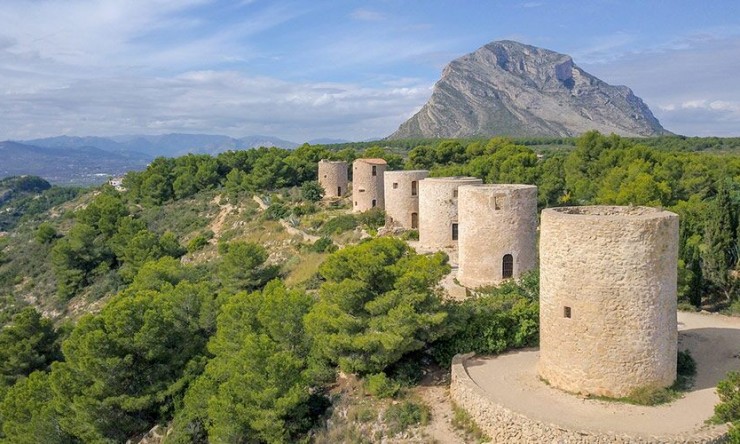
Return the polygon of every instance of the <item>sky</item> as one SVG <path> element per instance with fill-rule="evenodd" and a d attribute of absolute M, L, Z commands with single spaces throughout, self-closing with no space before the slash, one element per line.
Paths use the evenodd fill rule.
<path fill-rule="evenodd" d="M 492 41 L 509 39 L 571 55 L 577 65 L 608 83 L 627 85 L 642 98 L 667 130 L 690 136 L 740 136 L 740 1 L 736 0 L 485 0 L 334 0 L 1 0 L 0 13 L 0 140 L 20 140 L 61 135 L 106 136 L 129 134 L 202 133 L 233 136 L 270 135 L 300 143 L 320 137 L 357 141 L 386 137 L 428 100 L 445 64 Z"/>

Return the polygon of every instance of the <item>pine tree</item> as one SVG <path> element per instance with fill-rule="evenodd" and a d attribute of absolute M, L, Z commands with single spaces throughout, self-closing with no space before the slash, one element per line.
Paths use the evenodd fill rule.
<path fill-rule="evenodd" d="M 724 183 L 720 182 L 716 196 L 711 206 L 706 223 L 704 237 L 705 247 L 703 257 L 703 273 L 708 282 L 717 290 L 723 292 L 728 297 L 730 296 L 732 284 L 729 273 L 736 263 L 735 246 L 736 241 L 733 226 L 735 208 L 731 200 L 729 191 Z"/>

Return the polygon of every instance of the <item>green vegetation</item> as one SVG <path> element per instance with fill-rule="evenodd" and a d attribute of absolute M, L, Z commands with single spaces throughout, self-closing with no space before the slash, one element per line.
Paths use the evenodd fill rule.
<path fill-rule="evenodd" d="M 719 382 L 717 389 L 717 393 L 720 399 L 720 403 L 715 406 L 715 413 L 714 418 L 715 422 L 731 423 L 729 435 L 730 442 L 740 442 L 740 372 L 729 372 L 724 380 Z"/>
<path fill-rule="evenodd" d="M 315 163 L 322 158 L 352 160 L 359 156 L 384 157 L 392 168 L 430 168 L 433 175 L 474 175 L 488 181 L 538 184 L 540 206 L 605 204 L 662 206 L 680 214 L 679 302 L 687 306 L 740 311 L 738 276 L 738 209 L 740 202 L 740 156 L 733 155 L 738 141 L 683 138 L 631 139 L 588 133 L 577 139 L 391 141 L 385 148 L 364 144 L 328 147 L 304 145 L 293 151 L 271 148 L 156 160 L 144 171 L 127 174 L 123 194 L 105 186 L 90 193 L 47 186 L 36 179 L 15 180 L 12 193 L 0 187 L 0 232 L 0 271 L 0 442 L 122 442 L 158 424 L 173 424 L 167 443 L 236 442 L 301 442 L 312 436 L 315 442 L 373 442 L 416 427 L 429 419 L 429 409 L 413 397 L 413 387 L 433 360 L 446 367 L 455 353 L 493 354 L 538 344 L 538 286 L 536 273 L 496 288 L 480 289 L 464 302 L 442 301 L 439 281 L 450 269 L 444 254 L 418 255 L 399 238 L 373 238 L 386 217 L 380 209 L 352 215 L 346 201 L 321 202 Z M 634 393 L 634 401 L 650 404 L 671 399 L 690 385 L 693 360 L 681 353 L 677 385 L 668 390 Z M 722 389 L 721 420 L 738 421 L 735 394 L 740 376 L 731 376 Z M 363 377 L 349 406 L 332 392 L 339 371 Z M 57 316 L 57 328 L 28 304 Z M 460 427 L 474 430 L 462 414 L 455 414 Z M 268 206 L 263 212 L 252 198 L 256 193 Z M 345 426 L 309 432 L 329 422 Z M 312 241 L 293 227 L 319 237 Z M 417 239 L 418 233 L 411 231 L 403 239 Z"/>
<path fill-rule="evenodd" d="M 468 412 L 454 403 L 452 404 L 453 416 L 450 422 L 454 428 L 464 433 L 467 442 L 471 441 L 477 443 L 489 442 L 490 438 L 478 425 L 468 413 Z"/>

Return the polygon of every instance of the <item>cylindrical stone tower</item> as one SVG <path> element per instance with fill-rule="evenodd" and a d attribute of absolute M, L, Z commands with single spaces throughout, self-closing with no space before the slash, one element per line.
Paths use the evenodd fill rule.
<path fill-rule="evenodd" d="M 498 284 L 509 278 L 518 278 L 522 273 L 536 268 L 537 187 L 532 185 L 505 184 L 462 186 L 458 188 L 458 216 L 460 229 L 458 247 L 458 259 L 459 267 L 457 278 L 462 285 L 471 288 Z"/>
<path fill-rule="evenodd" d="M 319 182 L 324 190 L 324 198 L 342 197 L 348 190 L 348 164 L 344 161 L 334 161 L 321 159 L 318 164 L 318 176 Z"/>
<path fill-rule="evenodd" d="M 363 212 L 376 207 L 384 210 L 384 173 L 387 168 L 387 164 L 385 160 L 380 158 L 364 158 L 353 161 L 353 212 Z"/>
<path fill-rule="evenodd" d="M 386 216 L 386 226 L 389 227 L 397 226 L 406 229 L 418 229 L 419 197 L 419 182 L 428 176 L 428 170 L 411 170 L 407 171 L 386 171 L 384 177 L 385 206 Z"/>
<path fill-rule="evenodd" d="M 440 177 L 438 178 L 426 178 L 420 182 L 419 215 L 419 245 L 425 248 L 436 249 L 456 246 L 458 239 L 458 188 L 462 185 L 469 185 L 482 184 L 482 179 L 471 177 Z"/>
<path fill-rule="evenodd" d="M 643 207 L 587 206 L 545 209 L 542 213 L 540 243 L 540 346 L 539 375 L 553 386 L 571 392 L 622 398 L 640 387 L 663 387 L 671 385 L 676 377 L 677 341 L 676 295 L 677 289 L 678 215 L 667 211 Z"/>

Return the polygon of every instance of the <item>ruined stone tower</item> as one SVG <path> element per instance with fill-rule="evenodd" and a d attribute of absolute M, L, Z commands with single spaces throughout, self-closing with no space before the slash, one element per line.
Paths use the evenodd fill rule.
<path fill-rule="evenodd" d="M 321 159 L 318 164 L 318 176 L 319 182 L 324 190 L 324 198 L 341 197 L 348 191 L 348 164 L 344 161 L 334 161 Z"/>
<path fill-rule="evenodd" d="M 407 171 L 386 171 L 384 177 L 384 182 L 386 221 L 386 226 L 390 228 L 394 226 L 406 229 L 418 229 L 419 214 L 419 182 L 428 176 L 428 170 L 411 170 Z"/>
<path fill-rule="evenodd" d="M 536 268 L 537 187 L 532 185 L 504 184 L 492 185 L 460 186 L 458 190 L 458 216 L 460 229 L 458 247 L 458 257 L 459 269 L 457 277 L 462 285 L 471 288 L 498 284 L 509 278 L 518 278 L 522 273 Z"/>
<path fill-rule="evenodd" d="M 459 229 L 458 224 L 458 188 L 462 185 L 473 185 L 482 183 L 482 179 L 470 177 L 442 177 L 438 178 L 426 178 L 420 182 L 419 196 L 419 243 L 423 248 L 438 249 L 457 246 Z"/>
<path fill-rule="evenodd" d="M 542 212 L 540 242 L 540 357 L 538 367 L 539 375 L 553 386 L 570 392 L 617 397 L 627 396 L 635 389 L 648 386 L 666 387 L 676 379 L 677 336 L 676 302 L 677 274 L 678 216 L 671 212 L 645 207 L 590 206 L 546 209 Z"/>
<path fill-rule="evenodd" d="M 376 158 L 364 158 L 353 161 L 353 212 L 363 212 L 376 207 L 384 209 L 384 173 L 387 168 L 387 164 L 384 159 Z"/>

